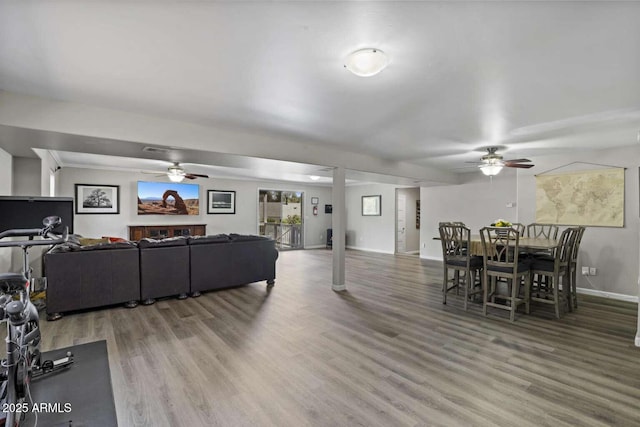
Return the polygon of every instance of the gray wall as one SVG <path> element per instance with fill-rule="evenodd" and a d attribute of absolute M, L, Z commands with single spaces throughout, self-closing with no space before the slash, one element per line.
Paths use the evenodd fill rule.
<path fill-rule="evenodd" d="M 346 187 L 346 217 L 347 239 L 346 246 L 350 248 L 391 254 L 395 253 L 395 226 L 396 208 L 395 204 L 396 192 L 396 186 L 388 184 L 365 184 Z M 361 205 L 361 197 L 368 195 L 381 195 L 381 216 L 362 216 Z"/>
<path fill-rule="evenodd" d="M 41 196 L 41 163 L 40 159 L 34 158 L 14 157 L 13 166 L 13 190 L 12 194 L 16 196 Z"/>
<path fill-rule="evenodd" d="M 518 197 L 516 171 L 511 169 L 506 169 L 498 175 L 492 178 L 487 177 L 478 172 L 466 174 L 464 184 L 452 186 L 426 187 L 421 188 L 421 242 L 420 257 L 430 259 L 442 260 L 442 253 L 440 241 L 432 239 L 438 234 L 438 223 L 445 221 L 462 221 L 470 228 L 477 233 L 479 229 L 492 223 L 499 217 L 514 222 L 518 222 L 517 201 Z M 513 203 L 511 208 L 506 206 Z"/>
<path fill-rule="evenodd" d="M 588 227 L 583 240 L 578 265 L 586 265 L 598 268 L 598 275 L 590 277 L 578 275 L 578 287 L 590 291 L 619 294 L 635 297 L 639 294 L 639 210 L 638 166 L 640 159 L 640 147 L 633 146 L 625 148 L 583 152 L 578 150 L 568 155 L 532 158 L 537 167 L 527 170 L 506 170 L 491 181 L 487 177 L 474 173 L 469 182 L 455 186 L 421 188 L 423 226 L 421 230 L 421 258 L 442 259 L 440 243 L 431 239 L 437 234 L 437 222 L 445 220 L 462 220 L 474 231 L 490 223 L 498 217 L 527 224 L 535 221 L 535 175 L 574 162 L 594 163 L 626 167 L 625 180 L 625 228 L 597 227 Z M 586 164 L 572 166 L 579 169 L 592 168 Z M 507 208 L 505 204 L 515 202 L 514 208 Z M 569 170 L 564 168 L 558 172 Z"/>
<path fill-rule="evenodd" d="M 309 186 L 286 183 L 268 183 L 253 181 L 229 180 L 216 178 L 193 181 L 200 185 L 200 214 L 196 216 L 176 216 L 150 215 L 138 216 L 137 211 L 137 181 L 158 181 L 163 180 L 146 174 L 77 168 L 64 168 L 58 172 L 58 196 L 74 196 L 74 184 L 104 184 L 120 186 L 120 215 L 75 215 L 75 232 L 88 237 L 115 236 L 128 238 L 128 225 L 155 224 L 173 224 L 202 223 L 207 224 L 207 234 L 229 233 L 256 234 L 258 227 L 258 188 L 281 190 L 303 191 L 306 195 L 304 208 L 305 224 L 305 247 L 324 246 L 326 229 L 330 227 L 332 217 L 321 212 L 318 216 L 312 215 L 310 197 L 318 197 L 321 204 L 330 203 L 331 191 L 329 187 Z M 236 215 L 217 215 L 207 214 L 205 201 L 208 190 L 236 190 Z"/>

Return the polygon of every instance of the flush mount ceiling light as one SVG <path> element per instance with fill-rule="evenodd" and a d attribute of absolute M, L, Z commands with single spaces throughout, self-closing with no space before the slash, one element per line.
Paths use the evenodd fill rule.
<path fill-rule="evenodd" d="M 376 75 L 386 67 L 388 63 L 388 59 L 385 53 L 378 49 L 372 48 L 364 48 L 356 51 L 347 56 L 344 67 L 353 73 L 358 76 L 366 77 Z"/>
<path fill-rule="evenodd" d="M 314 181 L 316 181 L 320 179 L 320 177 L 315 175 L 310 175 L 309 178 Z"/>

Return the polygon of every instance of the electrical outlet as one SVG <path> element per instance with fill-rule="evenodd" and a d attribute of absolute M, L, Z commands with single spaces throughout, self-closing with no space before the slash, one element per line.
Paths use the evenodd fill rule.
<path fill-rule="evenodd" d="M 597 268 L 593 267 L 590 267 L 589 270 L 589 275 L 592 276 L 596 276 L 597 274 Z"/>
<path fill-rule="evenodd" d="M 584 276 L 588 276 L 589 274 L 589 267 L 583 266 L 581 270 L 582 275 Z"/>

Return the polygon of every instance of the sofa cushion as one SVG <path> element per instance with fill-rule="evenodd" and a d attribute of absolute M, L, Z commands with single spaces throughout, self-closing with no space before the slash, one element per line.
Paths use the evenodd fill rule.
<path fill-rule="evenodd" d="M 228 235 L 224 234 L 217 234 L 219 235 L 197 236 L 193 236 L 189 237 L 188 242 L 189 245 L 197 245 L 215 243 L 227 243 L 231 241 Z"/>
<path fill-rule="evenodd" d="M 149 238 L 145 238 L 141 239 L 138 243 L 138 247 L 142 249 L 146 248 L 157 247 L 183 246 L 187 245 L 187 238 L 181 236 L 177 237 L 174 237 L 157 240 Z"/>
<path fill-rule="evenodd" d="M 268 237 L 253 235 L 243 235 L 232 233 L 229 236 L 232 241 L 250 241 L 265 240 L 269 240 L 269 238 Z"/>

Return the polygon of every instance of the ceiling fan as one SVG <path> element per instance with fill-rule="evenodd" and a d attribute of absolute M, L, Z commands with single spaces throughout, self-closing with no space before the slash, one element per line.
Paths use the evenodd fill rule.
<path fill-rule="evenodd" d="M 493 147 L 487 147 L 488 154 L 481 157 L 480 162 L 467 162 L 470 163 L 479 163 L 478 166 L 483 173 L 488 176 L 492 176 L 496 175 L 501 171 L 503 167 L 522 168 L 528 169 L 535 165 L 528 163 L 532 161 L 528 159 L 520 159 L 504 160 L 502 155 L 498 154 L 497 152 L 500 147 Z"/>
<path fill-rule="evenodd" d="M 192 180 L 198 178 L 209 178 L 208 175 L 201 174 L 197 174 L 189 173 L 184 170 L 182 166 L 180 166 L 179 162 L 173 162 L 173 165 L 168 167 L 166 175 L 173 182 L 181 182 L 184 178 Z"/>

